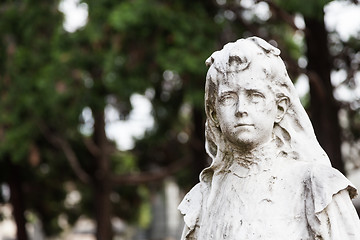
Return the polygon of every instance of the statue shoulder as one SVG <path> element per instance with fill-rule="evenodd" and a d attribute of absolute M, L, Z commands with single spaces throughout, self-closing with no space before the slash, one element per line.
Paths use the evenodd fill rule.
<path fill-rule="evenodd" d="M 182 215 L 184 215 L 184 219 L 186 226 L 190 229 L 194 229 L 200 216 L 203 203 L 204 196 L 208 190 L 208 187 L 206 183 L 202 182 L 201 182 L 197 184 L 185 195 L 185 196 L 181 203 L 179 204 L 178 208 Z"/>
<path fill-rule="evenodd" d="M 333 196 L 343 190 L 347 190 L 349 194 L 350 198 L 354 198 L 357 194 L 357 190 L 353 185 L 341 172 L 336 169 L 326 165 L 322 164 L 309 164 L 307 171 L 305 182 L 306 188 L 308 193 L 311 197 L 311 201 L 313 201 L 315 213 L 319 213 L 323 210 L 329 205 L 333 198 Z"/>

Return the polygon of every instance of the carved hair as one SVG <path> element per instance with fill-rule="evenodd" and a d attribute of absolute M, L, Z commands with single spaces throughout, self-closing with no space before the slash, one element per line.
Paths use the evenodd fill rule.
<path fill-rule="evenodd" d="M 315 136 L 312 125 L 299 99 L 294 86 L 287 73 L 284 63 L 280 57 L 280 50 L 271 45 L 262 39 L 257 37 L 251 37 L 246 39 L 240 39 L 235 42 L 229 43 L 224 46 L 222 50 L 214 52 L 206 61 L 206 64 L 209 68 L 206 78 L 205 93 L 205 106 L 207 118 L 206 125 L 206 148 L 207 152 L 213 160 L 212 165 L 206 170 L 209 170 L 222 160 L 224 152 L 226 149 L 226 142 L 221 131 L 210 115 L 214 111 L 218 88 L 219 85 L 228 81 L 228 77 L 233 74 L 251 69 L 251 71 L 260 71 L 264 72 L 266 81 L 277 99 L 284 97 L 288 98 L 288 109 L 284 117 L 279 123 L 274 125 L 273 131 L 278 146 L 282 152 L 298 160 L 318 162 L 324 164 L 331 164 L 326 154 L 319 144 Z"/>

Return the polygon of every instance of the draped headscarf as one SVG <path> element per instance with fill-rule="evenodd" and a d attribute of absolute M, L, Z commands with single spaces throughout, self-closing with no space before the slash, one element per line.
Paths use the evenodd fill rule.
<path fill-rule="evenodd" d="M 210 116 L 215 108 L 218 86 L 227 81 L 227 75 L 244 71 L 262 71 L 265 75 L 264 81 L 267 81 L 269 86 L 274 93 L 276 98 L 284 97 L 288 98 L 288 108 L 284 116 L 280 122 L 274 124 L 273 135 L 276 140 L 279 151 L 294 159 L 302 161 L 307 161 L 331 166 L 328 156 L 319 144 L 317 140 L 310 120 L 300 101 L 295 88 L 287 73 L 285 65 L 280 56 L 280 50 L 258 37 L 251 37 L 226 44 L 222 50 L 214 52 L 206 61 L 206 64 L 209 68 L 206 78 L 205 93 L 205 105 L 207 118 L 206 123 L 206 151 L 212 159 L 212 163 L 210 167 L 204 170 L 200 176 L 200 180 L 205 180 L 211 176 L 215 169 L 219 168 L 223 164 L 226 151 L 228 145 L 217 123 L 214 122 Z"/>

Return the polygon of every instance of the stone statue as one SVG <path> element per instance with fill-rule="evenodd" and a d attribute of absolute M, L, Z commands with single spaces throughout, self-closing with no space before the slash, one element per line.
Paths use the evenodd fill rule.
<path fill-rule="evenodd" d="M 319 144 L 315 136 L 312 125 L 301 103 L 280 56 L 281 51 L 256 36 L 224 45 L 222 50 L 214 52 L 205 62 L 209 68 L 206 79 L 205 94 L 206 120 L 206 149 L 212 160 L 211 166 L 203 170 L 200 176 L 200 181 L 184 198 L 178 208 L 184 216 L 185 226 L 182 239 L 193 240 L 218 240 L 222 239 L 237 240 L 307 240 L 311 239 L 326 240 L 360 240 L 360 222 L 351 200 L 357 193 L 352 184 L 338 171 L 332 167 L 326 154 Z"/>

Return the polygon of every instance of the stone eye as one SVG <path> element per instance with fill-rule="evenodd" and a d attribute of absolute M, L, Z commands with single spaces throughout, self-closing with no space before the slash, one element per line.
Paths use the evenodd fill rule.
<path fill-rule="evenodd" d="M 232 93 L 227 93 L 223 95 L 220 98 L 220 102 L 225 105 L 230 105 L 236 103 L 236 95 Z"/>
<path fill-rule="evenodd" d="M 248 96 L 252 102 L 256 102 L 255 103 L 260 101 L 266 97 L 261 93 L 260 92 L 251 90 L 251 91 L 248 92 Z"/>

